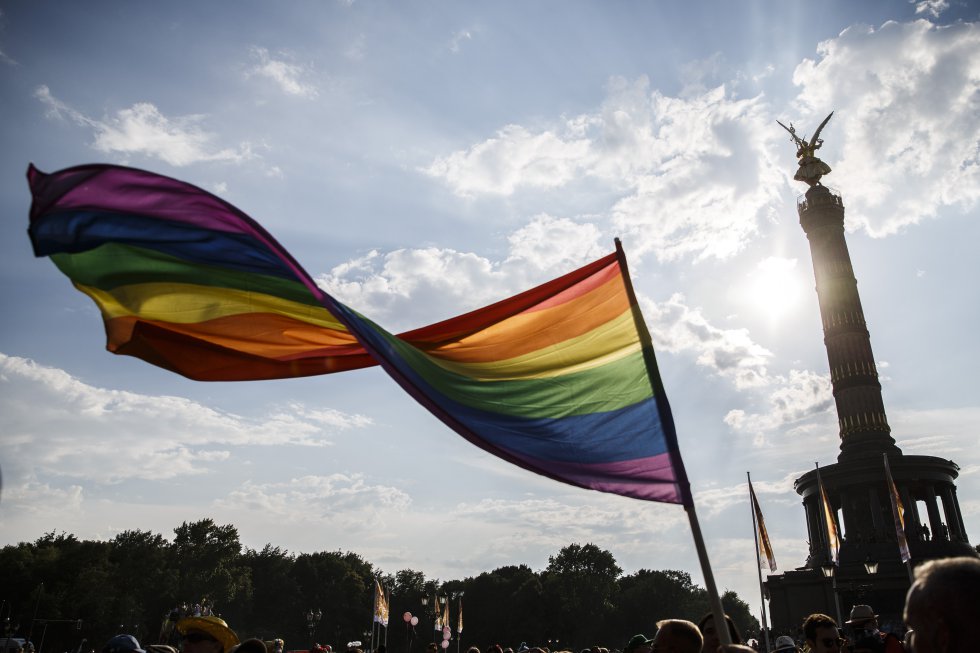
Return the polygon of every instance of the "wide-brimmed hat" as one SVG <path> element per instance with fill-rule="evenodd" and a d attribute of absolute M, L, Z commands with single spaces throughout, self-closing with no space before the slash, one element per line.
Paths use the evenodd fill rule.
<path fill-rule="evenodd" d="M 849 620 L 844 623 L 848 625 L 853 625 L 866 622 L 870 620 L 878 619 L 878 615 L 874 614 L 873 609 L 868 605 L 855 605 L 852 609 Z"/>
<path fill-rule="evenodd" d="M 204 616 L 198 617 L 185 617 L 177 622 L 176 627 L 181 636 L 191 631 L 203 632 L 213 637 L 222 644 L 222 649 L 225 653 L 240 642 L 236 633 L 230 629 L 224 620 L 215 616 Z"/>
<path fill-rule="evenodd" d="M 794 652 L 798 650 L 795 641 L 789 636 L 784 635 L 776 638 L 775 643 L 774 653 L 781 653 L 789 651 Z"/>

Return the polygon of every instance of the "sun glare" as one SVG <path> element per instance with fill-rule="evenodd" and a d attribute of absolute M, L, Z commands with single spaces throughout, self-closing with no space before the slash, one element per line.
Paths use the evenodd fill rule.
<path fill-rule="evenodd" d="M 802 292 L 802 284 L 797 267 L 797 260 L 778 257 L 769 257 L 759 262 L 754 270 L 748 275 L 747 296 L 749 303 L 765 316 L 771 325 L 777 324 L 797 307 L 800 301 Z"/>

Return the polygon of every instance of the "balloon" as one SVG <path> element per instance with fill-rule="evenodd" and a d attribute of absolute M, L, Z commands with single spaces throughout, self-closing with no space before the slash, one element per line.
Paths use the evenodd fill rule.
<path fill-rule="evenodd" d="M 450 643 L 448 640 L 449 639 L 444 639 L 441 644 L 441 646 L 443 649 L 447 649 L 449 647 Z"/>
<path fill-rule="evenodd" d="M 443 634 L 447 637 L 451 635 L 451 630 L 449 626 L 445 626 L 442 630 Z"/>
<path fill-rule="evenodd" d="M 419 618 L 416 616 L 412 616 L 410 622 L 412 626 L 416 626 L 419 622 Z"/>
<path fill-rule="evenodd" d="M 411 621 L 413 617 L 412 616 L 411 612 L 406 611 L 403 615 L 403 620 L 407 623 Z"/>
<path fill-rule="evenodd" d="M 451 639 L 451 634 L 448 632 L 443 631 L 443 637 L 444 641 L 447 640 Z"/>

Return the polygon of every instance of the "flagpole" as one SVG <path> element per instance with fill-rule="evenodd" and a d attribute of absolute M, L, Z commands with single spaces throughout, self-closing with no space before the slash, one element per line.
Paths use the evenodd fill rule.
<path fill-rule="evenodd" d="M 647 327 L 641 313 L 628 271 L 628 266 L 620 238 L 614 238 L 617 258 L 621 269 L 631 310 L 641 343 L 642 352 L 649 378 L 654 387 L 654 397 L 663 428 L 663 435 L 667 442 L 670 461 L 676 476 L 675 482 L 681 502 L 687 513 L 707 592 L 712 613 L 721 645 L 732 645 L 731 637 L 720 598 L 718 594 L 696 512 L 688 478 L 681 458 L 671 411 L 660 377 L 653 351 L 653 344 Z"/>
<path fill-rule="evenodd" d="M 689 518 L 690 525 L 703 575 L 712 615 L 714 620 L 716 630 L 721 644 L 726 646 L 732 644 L 731 637 L 724 611 L 715 583 L 703 538 L 697 517 L 693 501 L 684 506 Z"/>
<path fill-rule="evenodd" d="M 373 653 L 374 649 L 375 627 L 377 620 L 377 616 L 379 612 L 379 591 L 378 593 L 379 585 L 377 579 L 375 579 L 374 596 L 372 605 L 371 628 L 371 634 L 370 649 Z"/>
<path fill-rule="evenodd" d="M 752 514 L 753 530 L 755 545 L 755 553 L 757 561 L 757 570 L 760 593 L 762 624 L 766 642 L 766 650 L 771 650 L 769 631 L 766 612 L 765 595 L 761 572 L 761 563 L 759 539 L 759 530 L 756 515 L 756 510 L 754 494 L 751 483 L 750 472 L 747 471 L 747 477 L 750 495 L 750 510 Z"/>
<path fill-rule="evenodd" d="M 829 503 L 822 482 L 819 469 L 819 464 L 815 461 L 815 465 L 820 495 L 820 507 L 823 518 L 824 528 L 826 536 L 827 551 L 828 559 L 833 565 L 834 569 L 832 579 L 832 589 L 835 605 L 837 621 L 839 627 L 843 626 L 836 581 L 838 568 L 838 561 L 831 555 L 830 532 L 831 525 L 829 519 L 834 519 L 833 514 L 828 514 L 830 509 Z M 836 520 L 835 523 L 835 533 L 836 531 Z"/>

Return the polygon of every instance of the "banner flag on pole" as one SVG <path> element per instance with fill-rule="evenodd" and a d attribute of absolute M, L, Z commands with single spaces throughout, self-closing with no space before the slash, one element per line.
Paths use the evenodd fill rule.
<path fill-rule="evenodd" d="M 374 605 L 374 614 L 373 621 L 387 627 L 388 623 L 388 604 L 382 589 L 378 580 L 375 578 Z"/>
<path fill-rule="evenodd" d="M 457 634 L 461 634 L 463 631 L 463 624 L 464 626 L 463 617 L 462 602 L 462 598 L 459 599 L 458 608 L 459 612 L 458 613 L 457 630 Z"/>
<path fill-rule="evenodd" d="M 907 564 L 911 559 L 911 556 L 906 535 L 904 515 L 905 510 L 898 491 L 894 483 L 890 470 L 887 454 L 883 453 L 884 465 L 885 469 L 889 495 L 896 532 L 896 536 L 902 561 Z"/>
<path fill-rule="evenodd" d="M 840 536 L 834 513 L 819 475 L 819 467 L 817 470 L 819 491 L 821 500 L 821 510 L 826 528 L 828 540 L 827 544 L 830 559 L 836 566 L 839 562 Z"/>
<path fill-rule="evenodd" d="M 216 381 L 291 378 L 381 365 L 402 388 L 448 426 L 479 448 L 525 469 L 571 485 L 652 501 L 693 505 L 669 407 L 659 375 L 653 348 L 629 279 L 624 251 L 617 239 L 617 251 L 548 283 L 484 308 L 395 336 L 323 291 L 291 255 L 256 222 L 227 202 L 195 186 L 142 170 L 110 165 L 85 165 L 45 175 L 32 165 L 27 172 L 32 197 L 29 232 L 36 256 L 48 256 L 102 311 L 109 352 L 134 356 L 192 379 Z"/>
<path fill-rule="evenodd" d="M 773 572 L 777 569 L 776 562 L 763 517 L 751 480 L 748 483 L 755 518 L 758 538 L 759 558 L 762 562 L 761 567 L 768 566 L 769 570 Z"/>
<path fill-rule="evenodd" d="M 443 630 L 450 627 L 450 610 L 449 605 L 450 603 L 448 599 L 443 606 L 443 613 L 441 621 L 443 625 Z"/>

